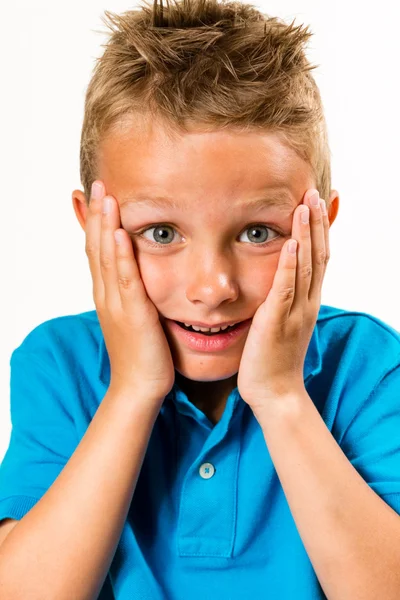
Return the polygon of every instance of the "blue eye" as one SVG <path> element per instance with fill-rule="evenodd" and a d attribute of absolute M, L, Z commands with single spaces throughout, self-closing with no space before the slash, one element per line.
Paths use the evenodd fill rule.
<path fill-rule="evenodd" d="M 135 235 L 135 237 L 143 238 L 146 243 L 151 246 L 159 249 L 163 246 L 173 245 L 169 242 L 174 239 L 173 233 L 168 233 L 168 230 L 177 231 L 171 225 L 165 224 L 159 224 L 145 229 Z M 243 233 L 250 231 L 250 239 L 261 240 L 261 244 L 253 241 L 252 244 L 262 248 L 272 244 L 274 242 L 279 238 L 284 237 L 281 233 L 263 224 L 255 224 L 247 227 Z M 153 230 L 155 231 L 151 235 L 152 239 L 145 238 L 144 233 Z M 265 230 L 271 231 L 277 234 L 277 237 L 270 239 L 270 235 Z"/>
<path fill-rule="evenodd" d="M 168 240 L 174 237 L 170 235 L 164 233 L 168 230 L 173 230 L 174 228 L 168 225 L 161 224 L 153 227 L 148 228 L 144 230 L 140 233 L 140 237 L 144 237 L 146 242 L 153 246 L 168 245 Z M 143 236 L 144 233 L 151 230 L 155 230 L 153 235 L 161 241 L 155 243 L 149 240 Z"/>
<path fill-rule="evenodd" d="M 255 245 L 263 247 L 270 244 L 278 238 L 274 238 L 270 239 L 270 235 L 267 233 L 258 233 L 261 229 L 272 231 L 276 233 L 277 237 L 281 237 L 280 233 L 269 227 L 265 225 L 259 224 L 255 224 L 257 225 L 252 225 L 245 229 L 244 233 L 250 230 L 250 239 L 255 238 L 256 240 L 261 239 L 261 243 Z"/>

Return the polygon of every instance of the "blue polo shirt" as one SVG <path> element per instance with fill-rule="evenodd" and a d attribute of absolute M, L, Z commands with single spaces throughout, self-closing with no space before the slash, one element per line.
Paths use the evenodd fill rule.
<path fill-rule="evenodd" d="M 260 425 L 235 388 L 230 394 L 220 421 L 213 425 L 176 384 L 165 399 L 155 422 L 133 498 L 114 558 L 99 596 L 99 600 L 216 600 L 263 600 L 267 598 L 285 600 L 314 600 L 325 597 L 302 542 L 268 450 Z M 49 320 L 33 329 L 11 354 L 11 439 L 0 469 L 0 518 L 21 519 L 42 497 L 58 476 L 81 440 L 109 386 L 110 365 L 96 310 Z M 372 315 L 322 305 L 307 352 L 304 368 L 305 386 L 327 427 L 352 464 L 372 489 L 400 515 L 400 333 Z"/>

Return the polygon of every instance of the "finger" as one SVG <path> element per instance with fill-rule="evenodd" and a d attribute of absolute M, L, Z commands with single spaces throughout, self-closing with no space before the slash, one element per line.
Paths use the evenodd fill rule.
<path fill-rule="evenodd" d="M 116 237 L 116 255 L 118 279 L 121 304 L 126 313 L 131 312 L 135 302 L 138 307 L 137 314 L 140 315 L 140 306 L 143 306 L 143 302 L 147 297 L 134 253 L 133 245 L 131 239 L 126 231 L 121 228 L 115 231 Z"/>
<path fill-rule="evenodd" d="M 312 206 L 310 202 L 312 191 L 306 200 L 310 208 L 311 247 L 312 261 L 312 270 L 310 286 L 308 296 L 308 300 L 311 301 L 319 302 L 321 291 L 321 287 L 325 271 L 326 259 L 324 221 L 319 200 L 317 206 Z"/>
<path fill-rule="evenodd" d="M 294 253 L 289 253 L 289 245 L 297 240 L 290 239 L 283 245 L 279 259 L 277 270 L 274 277 L 273 284 L 265 303 L 265 309 L 268 315 L 269 324 L 280 326 L 284 324 L 289 318 L 293 301 L 295 296 L 297 255 L 297 248 Z"/>
<path fill-rule="evenodd" d="M 301 203 L 296 209 L 293 218 L 292 237 L 299 242 L 297 254 L 296 285 L 295 283 L 296 293 L 291 309 L 292 314 L 295 312 L 303 313 L 308 298 L 312 273 L 312 260 L 311 249 L 310 226 L 309 220 L 310 216 L 310 211 L 308 205 Z M 303 220 L 303 215 L 308 218 Z"/>
<path fill-rule="evenodd" d="M 93 285 L 93 295 L 96 306 L 102 305 L 104 298 L 104 285 L 101 272 L 99 256 L 100 246 L 101 224 L 102 203 L 105 192 L 104 186 L 100 180 L 95 180 L 92 185 L 91 196 L 89 200 L 89 205 L 86 216 L 85 229 L 85 251 L 88 256 L 89 266 L 91 273 Z"/>
<path fill-rule="evenodd" d="M 112 196 L 108 195 L 104 197 L 104 202 L 109 201 L 109 208 L 108 213 L 106 207 L 102 211 L 100 249 L 100 262 L 101 272 L 104 284 L 104 301 L 109 310 L 115 312 L 121 308 L 121 297 L 120 297 L 115 244 L 114 232 L 121 226 L 119 208 L 117 201 Z"/>
<path fill-rule="evenodd" d="M 325 269 L 326 267 L 328 262 L 330 258 L 330 254 L 329 233 L 330 225 L 329 221 L 329 217 L 327 213 L 326 202 L 325 204 L 325 215 L 323 211 L 323 222 L 325 238 L 325 248 L 326 252 Z M 321 203 L 326 201 L 322 200 L 321 199 Z"/>

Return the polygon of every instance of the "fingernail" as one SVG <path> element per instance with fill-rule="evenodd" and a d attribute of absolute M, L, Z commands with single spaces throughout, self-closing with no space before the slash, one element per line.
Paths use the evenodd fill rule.
<path fill-rule="evenodd" d="M 105 197 L 103 201 L 103 214 L 107 214 L 110 213 L 111 209 L 111 198 L 109 197 Z"/>
<path fill-rule="evenodd" d="M 102 196 L 103 192 L 103 187 L 101 183 L 95 181 L 92 185 L 91 192 L 92 196 L 95 200 L 99 200 Z"/>
<path fill-rule="evenodd" d="M 315 207 L 317 207 L 319 204 L 319 193 L 317 190 L 310 198 L 310 204 Z"/>
<path fill-rule="evenodd" d="M 323 215 L 326 215 L 327 214 L 326 203 L 324 199 L 322 199 L 320 200 L 321 208 Z"/>

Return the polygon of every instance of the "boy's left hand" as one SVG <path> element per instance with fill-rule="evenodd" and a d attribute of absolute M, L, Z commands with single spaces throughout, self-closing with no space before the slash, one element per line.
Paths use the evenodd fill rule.
<path fill-rule="evenodd" d="M 303 374 L 305 358 L 321 305 L 321 290 L 327 264 L 330 256 L 329 245 L 329 219 L 322 212 L 320 203 L 316 208 L 310 204 L 310 198 L 316 190 L 310 189 L 305 193 L 304 202 L 298 205 L 294 211 L 291 240 L 287 241 L 282 248 L 272 287 L 266 299 L 259 307 L 254 315 L 242 355 L 237 379 L 238 391 L 245 402 L 249 404 L 256 416 L 269 409 L 269 403 L 280 402 L 305 389 Z M 306 205 L 310 211 L 310 221 L 307 225 L 301 222 L 300 215 Z M 293 239 L 298 241 L 295 255 L 288 253 L 288 247 Z"/>

